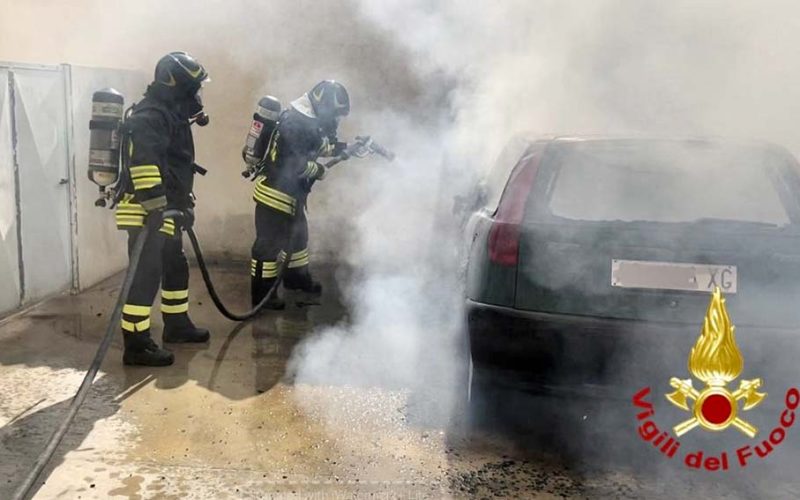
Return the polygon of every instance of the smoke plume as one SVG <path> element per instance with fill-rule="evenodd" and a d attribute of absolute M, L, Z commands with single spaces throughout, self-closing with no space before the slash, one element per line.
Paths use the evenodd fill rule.
<path fill-rule="evenodd" d="M 426 395 L 423 399 L 437 402 L 431 410 L 440 417 L 462 395 L 455 374 L 464 361 L 458 347 L 462 339 L 463 289 L 459 276 L 462 241 L 457 219 L 451 213 L 453 197 L 466 193 L 489 168 L 505 144 L 516 132 L 570 134 L 654 134 L 670 136 L 725 136 L 768 140 L 800 152 L 794 121 L 800 110 L 800 66 L 797 62 L 798 7 L 789 2 L 737 3 L 718 1 L 637 2 L 620 0 L 580 1 L 443 2 L 362 0 L 358 10 L 366 21 L 410 52 L 408 67 L 423 82 L 437 76 L 448 85 L 429 89 L 437 96 L 446 96 L 447 109 L 439 121 L 418 127 L 413 116 L 392 114 L 368 115 L 372 131 L 390 139 L 401 160 L 387 168 L 376 164 L 359 181 L 359 192 L 365 196 L 349 226 L 354 235 L 346 246 L 348 260 L 358 271 L 358 279 L 348 284 L 353 321 L 319 333 L 298 350 L 294 360 L 299 382 L 406 387 Z"/>

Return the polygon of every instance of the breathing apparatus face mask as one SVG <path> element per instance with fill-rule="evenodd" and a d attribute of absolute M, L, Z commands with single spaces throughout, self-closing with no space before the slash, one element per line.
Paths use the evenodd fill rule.
<path fill-rule="evenodd" d="M 333 117 L 329 117 L 326 119 L 320 119 L 320 125 L 322 130 L 325 135 L 331 136 L 335 136 L 337 133 L 339 124 L 342 118 L 341 116 L 335 116 Z"/>
<path fill-rule="evenodd" d="M 203 108 L 202 98 L 200 94 L 200 89 L 197 92 L 183 95 L 178 101 L 177 104 L 180 114 L 185 117 L 189 118 L 201 112 Z"/>
<path fill-rule="evenodd" d="M 206 126 L 209 122 L 209 118 L 207 114 L 203 112 L 203 103 L 202 98 L 203 88 L 202 84 L 195 93 L 189 96 L 179 103 L 179 108 L 181 115 L 201 126 Z"/>

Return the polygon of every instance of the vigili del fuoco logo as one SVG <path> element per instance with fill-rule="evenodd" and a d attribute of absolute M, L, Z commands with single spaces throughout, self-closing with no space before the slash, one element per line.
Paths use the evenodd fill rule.
<path fill-rule="evenodd" d="M 689 356 L 688 369 L 693 377 L 683 379 L 674 376 L 668 381 L 674 392 L 666 394 L 666 399 L 675 406 L 689 413 L 690 417 L 672 427 L 673 435 L 660 429 L 654 421 L 655 409 L 647 399 L 651 391 L 649 387 L 641 389 L 633 398 L 633 405 L 640 410 L 636 417 L 639 422 L 638 433 L 643 440 L 650 443 L 665 456 L 671 459 L 678 455 L 681 444 L 677 439 L 698 427 L 704 431 L 721 432 L 732 427 L 751 439 L 755 439 L 760 431 L 745 419 L 743 414 L 759 406 L 768 395 L 759 391 L 764 383 L 761 378 L 739 381 L 738 389 L 730 390 L 727 386 L 740 376 L 744 368 L 744 359 L 736 343 L 735 328 L 730 319 L 720 289 L 716 288 L 713 292 L 700 335 Z M 739 448 L 729 454 L 726 450 L 718 455 L 708 455 L 702 450 L 686 453 L 683 462 L 687 467 L 712 471 L 728 470 L 734 462 L 745 468 L 753 456 L 763 459 L 772 453 L 786 438 L 787 431 L 795 424 L 795 411 L 800 404 L 800 390 L 793 387 L 786 392 L 784 406 L 777 425 L 767 436 Z M 705 386 L 695 388 L 694 379 L 698 380 Z"/>

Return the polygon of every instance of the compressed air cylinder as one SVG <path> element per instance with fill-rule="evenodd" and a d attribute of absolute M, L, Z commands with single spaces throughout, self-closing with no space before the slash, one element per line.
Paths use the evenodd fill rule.
<path fill-rule="evenodd" d="M 276 98 L 272 96 L 264 96 L 258 102 L 246 140 L 244 151 L 243 150 L 245 162 L 251 165 L 255 165 L 263 159 L 269 144 L 269 140 L 278 123 L 282 107 L 281 102 Z"/>
<path fill-rule="evenodd" d="M 90 124 L 90 146 L 88 172 L 89 179 L 100 187 L 106 187 L 116 182 L 119 175 L 120 125 L 122 121 L 124 109 L 124 98 L 122 94 L 112 88 L 108 88 L 94 92 L 92 100 L 92 112 Z"/>

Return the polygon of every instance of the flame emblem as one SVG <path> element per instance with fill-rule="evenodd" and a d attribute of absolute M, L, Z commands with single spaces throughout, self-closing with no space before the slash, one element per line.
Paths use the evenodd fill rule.
<path fill-rule="evenodd" d="M 676 390 L 666 396 L 672 404 L 686 411 L 692 411 L 693 417 L 677 425 L 673 429 L 678 438 L 698 426 L 710 431 L 722 431 L 732 426 L 751 438 L 756 436 L 758 429 L 738 416 L 739 408 L 739 401 L 744 401 L 743 410 L 747 411 L 759 405 L 768 394 L 756 392 L 762 385 L 762 379 L 742 380 L 738 389 L 732 392 L 727 389 L 726 385 L 739 377 L 744 367 L 744 359 L 736 343 L 735 336 L 735 328 L 731 323 L 720 288 L 716 287 L 712 295 L 701 333 L 689 356 L 688 369 L 693 376 L 706 384 L 705 388 L 701 390 L 695 389 L 691 378 L 682 380 L 676 377 L 670 378 L 670 385 Z M 692 409 L 688 404 L 689 399 L 693 401 Z"/>

